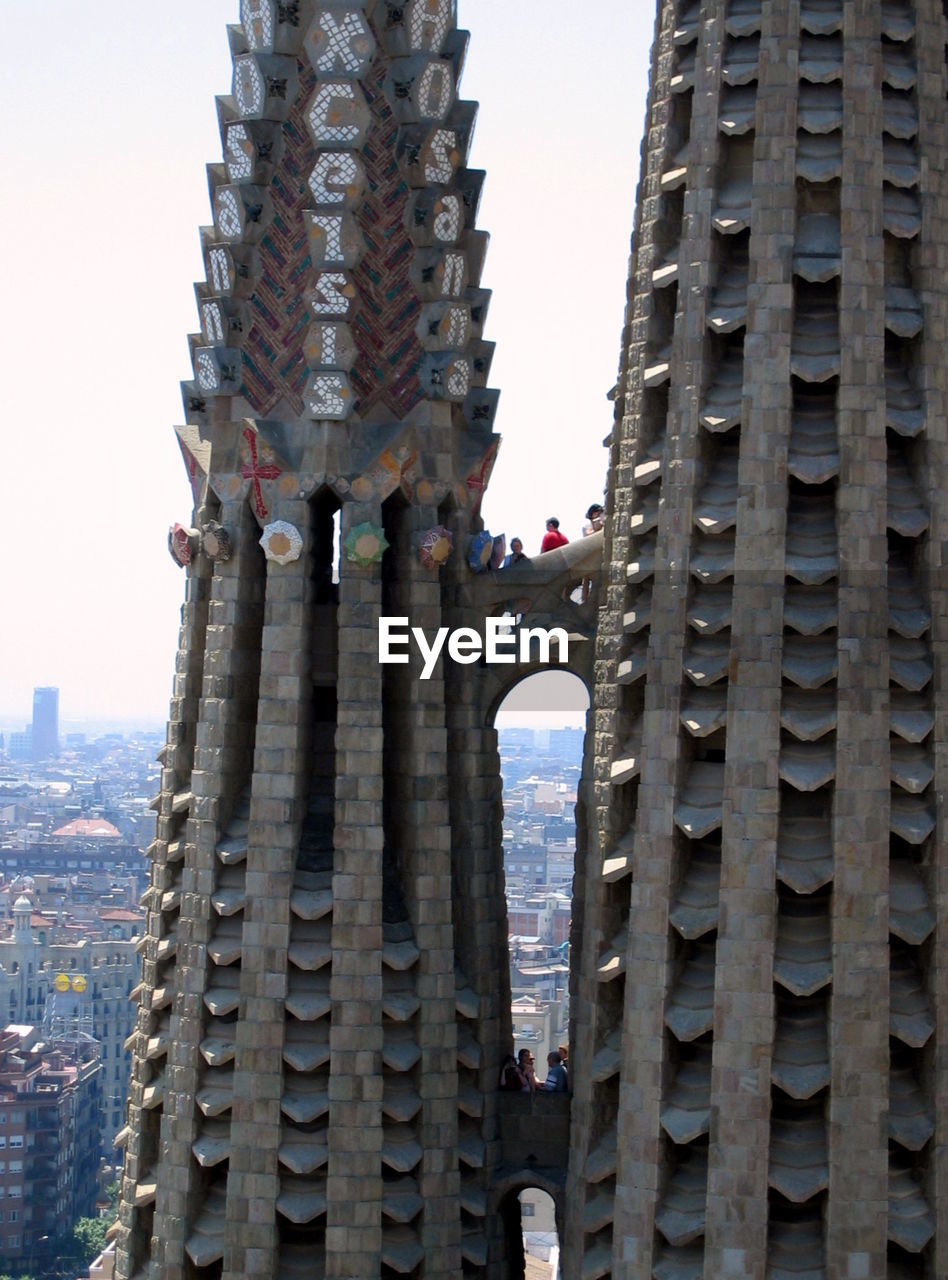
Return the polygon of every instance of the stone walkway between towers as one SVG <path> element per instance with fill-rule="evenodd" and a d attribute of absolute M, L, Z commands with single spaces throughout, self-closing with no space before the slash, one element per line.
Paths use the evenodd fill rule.
<path fill-rule="evenodd" d="M 578 539 L 552 551 L 527 558 L 518 564 L 477 576 L 467 587 L 465 603 L 474 616 L 498 615 L 507 612 L 518 615 L 517 634 L 523 627 L 548 629 L 562 627 L 570 637 L 569 659 L 551 664 L 578 675 L 589 691 L 592 685 L 593 644 L 599 600 L 599 581 L 602 550 L 602 531 L 585 538 Z M 482 701 L 487 719 L 490 724 L 504 698 L 514 685 L 543 668 L 543 663 L 535 662 L 485 668 Z M 584 580 L 589 584 L 588 600 L 583 604 L 571 598 Z"/>
<path fill-rule="evenodd" d="M 558 1228 L 562 1231 L 569 1146 L 571 1097 L 564 1094 L 546 1094 L 539 1090 L 536 1094 L 501 1093 L 497 1095 L 498 1132 L 501 1140 L 502 1162 L 492 1172 L 490 1191 L 494 1210 L 507 1197 L 530 1187 L 545 1191 L 554 1202 Z"/>

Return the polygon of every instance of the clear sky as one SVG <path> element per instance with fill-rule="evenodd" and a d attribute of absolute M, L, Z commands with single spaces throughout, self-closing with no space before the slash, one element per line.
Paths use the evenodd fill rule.
<path fill-rule="evenodd" d="M 3 379 L 3 488 L 7 535 L 0 565 L 0 723 L 29 721 L 33 685 L 59 685 L 63 720 L 121 718 L 161 721 L 166 716 L 184 577 L 165 550 L 167 527 L 190 516 L 190 495 L 172 427 L 183 420 L 178 382 L 190 376 L 186 335 L 198 327 L 192 282 L 203 277 L 197 227 L 210 221 L 205 165 L 222 157 L 213 95 L 230 93 L 231 68 L 225 25 L 238 19 L 238 0 L 162 6 L 115 0 L 48 0 L 40 7 L 4 0 L 0 12 L 5 58 L 0 87 L 4 136 L 0 192 L 7 227 L 0 242 L 0 369 Z M 461 96 L 481 103 L 471 164 L 488 172 L 478 225 L 492 234 L 483 283 L 494 292 L 485 335 L 498 344 L 490 382 L 502 392 L 497 424 L 504 442 L 483 511 L 490 530 L 523 537 L 528 553 L 538 547 L 546 515 L 557 513 L 568 536 L 579 536 L 584 509 L 603 492 L 611 408 L 605 398 L 616 377 L 654 6 L 649 0 L 459 0 L 460 23 L 472 32 Z"/>

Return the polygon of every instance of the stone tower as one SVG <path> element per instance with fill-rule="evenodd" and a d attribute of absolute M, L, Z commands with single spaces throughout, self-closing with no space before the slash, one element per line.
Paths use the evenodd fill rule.
<path fill-rule="evenodd" d="M 511 1034 L 499 764 L 492 711 L 532 663 L 494 669 L 443 663 L 425 680 L 414 648 L 409 665 L 379 664 L 379 616 L 407 616 L 428 635 L 503 612 L 512 595 L 588 641 L 593 612 L 562 597 L 595 571 L 602 538 L 547 556 L 501 582 L 483 572 L 494 548 L 478 514 L 496 452 L 495 393 L 486 387 L 493 348 L 482 337 L 489 297 L 478 285 L 488 237 L 474 225 L 483 175 L 465 166 L 476 110 L 456 93 L 468 35 L 457 29 L 455 0 L 244 0 L 231 34 L 233 93 L 217 101 L 225 161 L 208 169 L 214 224 L 202 230 L 207 279 L 196 286 L 202 332 L 191 339 L 194 379 L 183 387 L 186 423 L 177 433 L 195 498 L 191 522 L 171 528 L 168 547 L 188 576 L 154 844 L 127 1126 L 116 1270 L 121 1280 L 303 1280 L 506 1275 L 521 1264 L 519 1221 L 492 1201 L 504 1156 L 497 1117 L 497 1071 Z M 568 1099 L 550 1113 L 564 1160 L 568 1137 Z M 591 666 L 591 644 L 578 644 L 571 662 Z"/>
<path fill-rule="evenodd" d="M 595 824 L 573 1036 L 576 1045 L 566 1276 L 646 1280 L 934 1277 L 948 1276 L 946 1125 L 946 850 L 937 798 L 944 790 L 946 386 L 948 199 L 945 168 L 946 24 L 935 0 L 664 0 L 659 12 L 613 450 L 605 557 L 609 584 L 597 646 Z"/>
<path fill-rule="evenodd" d="M 213 209 L 181 446 L 194 491 L 195 513 L 169 540 L 189 577 L 158 816 L 128 1125 L 117 1268 L 121 1280 L 522 1277 L 518 1190 L 540 1185 L 556 1198 L 565 1280 L 931 1280 L 948 1274 L 945 1171 L 945 863 L 940 812 L 944 634 L 940 482 L 948 472 L 943 345 L 948 340 L 945 16 L 932 0 L 660 0 L 604 534 L 501 573 L 473 574 L 486 546 L 478 505 L 496 453 L 480 273 L 486 239 L 473 225 L 481 177 L 464 166 L 475 110 L 455 95 L 465 44 L 451 0 L 245 0 L 233 31 L 234 93 L 219 104 L 225 163 L 209 169 Z M 492 712 L 524 668 L 393 666 L 377 664 L 379 614 L 409 615 L 416 626 L 479 626 L 514 600 L 525 618 L 564 624 L 576 639 L 569 663 L 596 691 L 578 824 L 572 931 L 572 1100 L 498 1095 L 497 1068 L 510 1037 L 499 771 Z M 578 606 L 571 588 L 592 575 L 602 549 L 606 590 Z"/>

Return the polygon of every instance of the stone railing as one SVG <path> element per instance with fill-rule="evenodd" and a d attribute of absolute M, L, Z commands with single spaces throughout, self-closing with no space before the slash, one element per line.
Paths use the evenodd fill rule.
<path fill-rule="evenodd" d="M 568 1160 L 571 1099 L 569 1095 L 540 1092 L 534 1094 L 498 1093 L 497 1112 L 505 1172 L 518 1169 L 544 1171 L 550 1176 L 559 1170 L 565 1175 Z"/>

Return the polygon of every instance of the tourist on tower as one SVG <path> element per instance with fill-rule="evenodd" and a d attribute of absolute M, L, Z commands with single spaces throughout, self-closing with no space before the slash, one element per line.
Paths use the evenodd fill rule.
<path fill-rule="evenodd" d="M 584 524 L 582 532 L 584 537 L 589 536 L 603 528 L 604 520 L 604 509 L 601 504 L 595 503 L 588 508 L 586 515 L 586 524 Z"/>
<path fill-rule="evenodd" d="M 598 503 L 592 503 L 586 513 L 586 521 L 582 529 L 582 537 L 588 537 L 601 530 L 604 524 L 604 507 Z M 592 585 L 592 579 L 584 578 L 581 585 L 581 603 L 585 603 L 588 599 Z"/>
<path fill-rule="evenodd" d="M 511 541 L 511 549 L 504 559 L 503 566 L 505 568 L 511 565 L 527 559 L 523 547 L 522 539 L 515 537 Z"/>
<path fill-rule="evenodd" d="M 537 1088 L 534 1066 L 535 1059 L 528 1048 L 522 1048 L 518 1053 L 518 1066 L 525 1080 L 521 1091 L 532 1092 Z"/>
<path fill-rule="evenodd" d="M 545 1091 L 554 1092 L 568 1092 L 568 1078 L 566 1069 L 562 1064 L 559 1052 L 553 1051 L 547 1055 L 548 1071 L 546 1079 L 540 1087 Z"/>
<path fill-rule="evenodd" d="M 555 517 L 551 517 L 546 522 L 546 531 L 541 544 L 541 554 L 550 551 L 567 544 L 569 540 L 559 531 L 559 520 Z"/>

